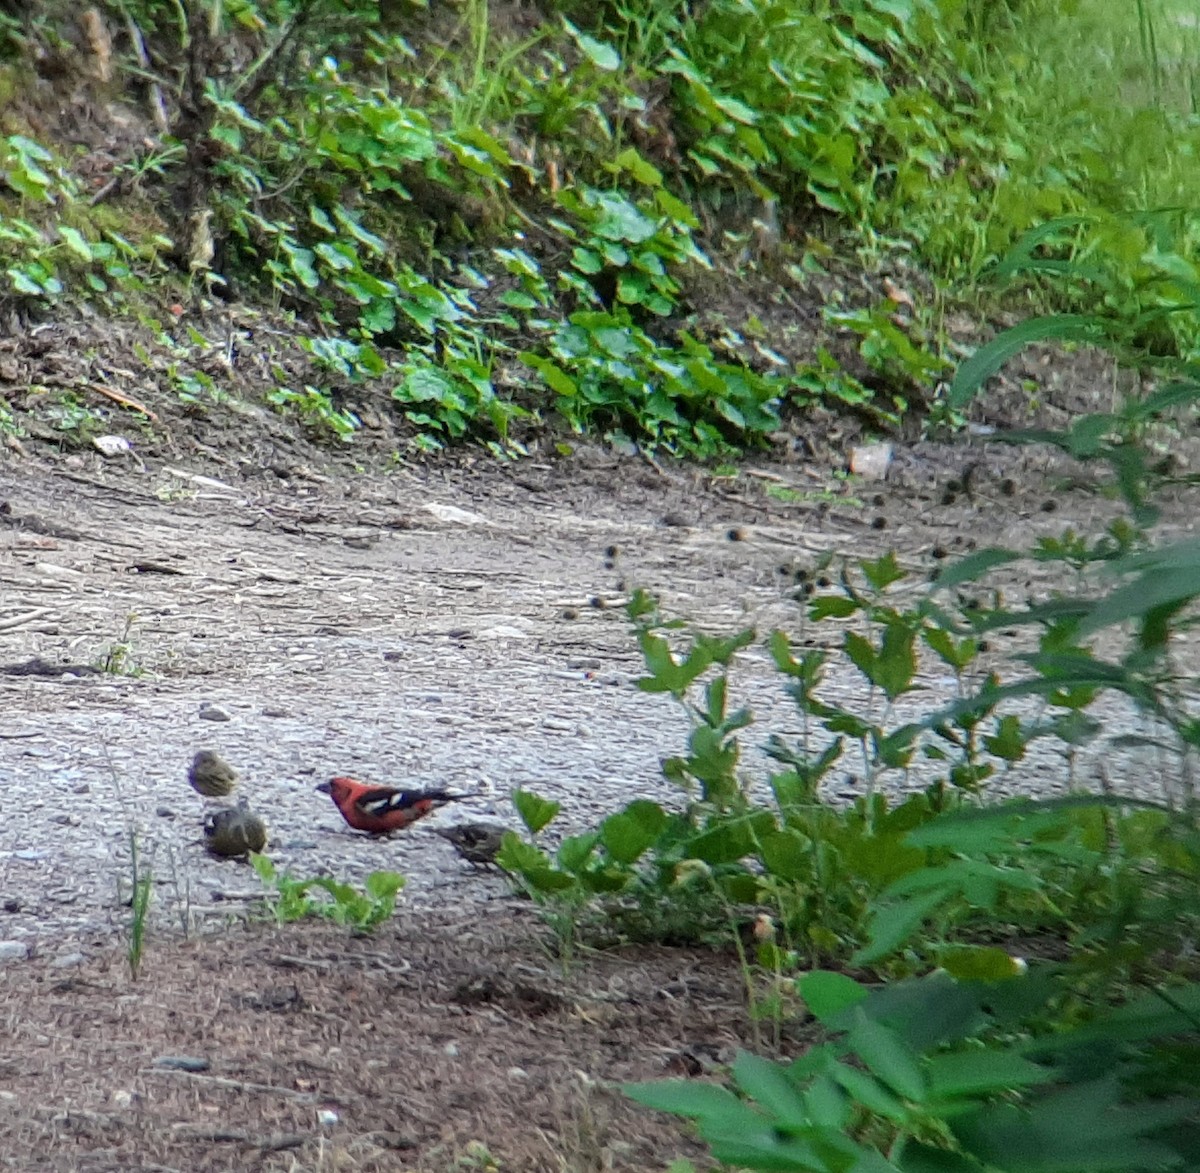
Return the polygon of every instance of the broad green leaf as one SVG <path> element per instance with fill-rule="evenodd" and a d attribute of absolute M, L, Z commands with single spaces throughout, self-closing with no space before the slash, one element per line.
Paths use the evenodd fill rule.
<path fill-rule="evenodd" d="M 1024 966 L 1015 958 L 1003 950 L 995 947 L 964 946 L 944 949 L 938 956 L 938 963 L 957 980 L 998 981 L 1019 976 L 1024 970 Z"/>
<path fill-rule="evenodd" d="M 879 960 L 891 953 L 915 934 L 927 917 L 946 901 L 948 894 L 941 889 L 905 902 L 881 905 L 874 908 L 868 923 L 868 944 L 856 952 L 851 959 L 852 965 L 867 965 Z"/>
<path fill-rule="evenodd" d="M 565 838 L 559 846 L 556 854 L 558 862 L 562 868 L 571 873 L 579 873 L 587 864 L 600 840 L 600 834 L 594 831 Z"/>
<path fill-rule="evenodd" d="M 1013 1091 L 1053 1081 L 1056 1073 L 1012 1052 L 990 1046 L 986 1048 L 932 1056 L 925 1062 L 930 1098 L 937 1099 L 972 1096 L 982 1096 Z"/>
<path fill-rule="evenodd" d="M 811 839 L 792 829 L 786 829 L 763 837 L 760 844 L 760 858 L 768 873 L 777 878 L 794 882 L 810 879 L 814 873 L 814 845 Z"/>
<path fill-rule="evenodd" d="M 739 1053 L 733 1065 L 731 1074 L 738 1087 L 771 1115 L 773 1125 L 794 1131 L 802 1129 L 811 1124 L 806 1111 L 804 1099 L 795 1083 L 789 1078 L 786 1067 L 767 1059 L 744 1051 Z"/>
<path fill-rule="evenodd" d="M 529 791 L 518 789 L 512 792 L 511 798 L 523 822 L 530 832 L 535 835 L 557 816 L 561 808 L 561 804 L 555 801 L 544 799 Z"/>
<path fill-rule="evenodd" d="M 820 970 L 811 972 L 798 980 L 797 987 L 801 996 L 811 1012 L 818 1020 L 824 1023 L 849 1008 L 860 1003 L 868 997 L 869 991 L 853 979 L 841 973 Z"/>
<path fill-rule="evenodd" d="M 609 855 L 620 864 L 632 864 L 659 839 L 670 819 L 658 804 L 648 800 L 634 800 L 621 811 L 609 817 L 601 824 L 600 837 Z"/>
<path fill-rule="evenodd" d="M 848 1034 L 847 1042 L 871 1072 L 901 1097 L 918 1102 L 922 1101 L 926 1094 L 925 1081 L 916 1058 L 897 1033 L 868 1017 L 859 1009 L 859 1020 Z"/>
<path fill-rule="evenodd" d="M 708 1083 L 688 1080 L 665 1080 L 661 1081 L 624 1084 L 621 1090 L 636 1102 L 657 1110 L 695 1119 L 703 1117 L 716 1117 L 733 1112 L 740 1102 L 728 1089 Z"/>

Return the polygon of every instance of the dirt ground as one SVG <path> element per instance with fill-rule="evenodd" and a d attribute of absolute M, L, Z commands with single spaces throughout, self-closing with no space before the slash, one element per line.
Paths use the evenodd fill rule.
<path fill-rule="evenodd" d="M 871 557 L 893 547 L 919 583 L 939 560 L 988 543 L 1026 546 L 1035 535 L 1095 529 L 1118 509 L 1045 453 L 968 440 L 900 447 L 887 482 L 845 482 L 832 461 L 750 460 L 736 481 L 585 446 L 569 458 L 501 463 L 469 450 L 421 464 L 370 462 L 359 472 L 257 418 L 224 445 L 200 424 L 169 441 L 138 435 L 131 458 L 57 449 L 44 435 L 7 448 L 0 468 L 0 777 L 6 816 L 0 832 L 0 996 L 8 1042 L 0 1073 L 0 1167 L 35 1170 L 653 1170 L 694 1149 L 682 1133 L 625 1103 L 608 1081 L 702 1071 L 748 1037 L 738 970 L 730 960 L 670 949 L 588 956 L 566 977 L 543 949 L 544 929 L 498 878 L 473 870 L 424 824 L 384 842 L 351 834 L 315 784 L 338 772 L 389 783 L 451 786 L 469 796 L 429 821 L 514 820 L 506 794 L 520 784 L 564 803 L 563 827 L 577 830 L 637 794 L 673 802 L 658 761 L 682 747 L 688 725 L 672 703 L 637 691 L 640 661 L 620 604 L 635 586 L 660 594 L 665 610 L 712 630 L 802 628 L 792 573 L 828 554 Z M 209 859 L 199 843 L 202 804 L 183 782 L 188 758 L 202 745 L 218 749 L 244 773 L 244 790 L 271 825 L 270 854 L 282 870 L 354 879 L 383 866 L 408 876 L 400 915 L 368 940 L 328 927 L 243 925 L 261 889 L 246 865 Z M 143 973 L 135 984 L 125 968 L 131 835 L 156 880 Z M 767 731 L 795 734 L 796 719 L 763 652 L 747 652 L 735 680 Z M 1049 751 L 1003 782 L 1010 792 L 1047 792 L 1066 785 L 1063 764 Z M 1184 496 L 1168 502 L 1168 530 L 1187 530 L 1193 511 Z M 1143 760 L 1110 782 L 1157 788 Z M 30 675 L 31 659 L 75 672 Z M 971 493 L 946 495 L 970 468 Z M 1014 583 L 1037 595 L 1052 583 Z"/>

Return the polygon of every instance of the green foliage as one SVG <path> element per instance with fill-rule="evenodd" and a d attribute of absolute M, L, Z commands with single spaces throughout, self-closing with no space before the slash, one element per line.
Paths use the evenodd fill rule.
<path fill-rule="evenodd" d="M 472 437 L 501 455 L 522 452 L 523 429 L 557 418 L 571 429 L 705 459 L 762 443 L 787 408 L 848 408 L 891 427 L 916 405 L 952 425 L 1000 352 L 984 352 L 944 404 L 933 393 L 945 367 L 930 319 L 954 299 L 979 300 L 974 278 L 987 269 L 1004 297 L 1030 294 L 1055 316 L 1024 328 L 1026 336 L 1112 340 L 1138 356 L 1194 363 L 1200 283 L 1195 262 L 1197 129 L 1178 64 L 1187 59 L 1178 21 L 1140 5 L 1117 12 L 1103 0 L 1079 0 L 1068 15 L 1047 0 L 990 8 L 931 0 L 716 0 L 697 9 L 642 0 L 557 5 L 516 34 L 480 0 L 445 21 L 423 7 L 259 2 L 172 9 L 144 1 L 121 10 L 147 37 L 156 75 L 179 115 L 171 133 L 121 159 L 98 192 L 16 119 L 0 142 L 0 262 L 11 298 L 37 305 L 90 298 L 112 312 L 141 306 L 173 257 L 181 301 L 219 289 L 286 308 L 305 322 L 312 368 L 279 378 L 268 400 L 337 440 L 352 441 L 359 424 L 342 393 L 396 409 L 420 451 Z M 892 303 L 826 312 L 829 329 L 852 333 L 870 374 L 845 372 L 818 338 L 808 359 L 740 345 L 737 322 L 710 332 L 696 306 L 702 271 L 747 263 L 761 276 L 812 274 L 824 258 L 856 253 L 870 262 L 889 252 L 938 279 L 933 304 L 915 310 L 919 328 L 899 323 Z M 1111 460 L 1127 493 L 1154 474 L 1127 464 L 1127 435 L 1193 401 L 1191 369 L 1159 399 L 1081 425 L 1061 443 Z M 195 258 L 192 213 L 210 213 L 216 266 Z M 771 220 L 770 246 L 741 252 L 747 222 Z M 141 94 L 146 67 L 130 58 L 116 61 Z"/>
<path fill-rule="evenodd" d="M 149 911 L 153 893 L 154 880 L 152 870 L 148 862 L 144 862 L 140 853 L 138 836 L 132 829 L 129 833 L 131 890 L 130 899 L 130 917 L 126 953 L 130 976 L 133 981 L 138 978 L 144 953 Z"/>
<path fill-rule="evenodd" d="M 835 1173 L 849 1169 L 920 1173 L 933 1171 L 1035 1173 L 1182 1168 L 1194 1164 L 1200 1134 L 1193 1063 L 1200 1057 L 1194 1037 L 1200 1002 L 1200 985 L 1155 991 L 1119 1006 L 1102 1008 L 1084 1024 L 1053 1032 L 1044 1026 L 1071 987 L 1054 965 L 1036 964 L 966 982 L 944 972 L 871 990 L 841 974 L 815 971 L 798 981 L 797 990 L 823 1028 L 826 1040 L 789 1064 L 742 1052 L 730 1070 L 735 1091 L 692 1080 L 627 1085 L 627 1094 L 648 1106 L 693 1120 L 718 1161 L 760 1171 Z"/>
<path fill-rule="evenodd" d="M 251 862 L 262 883 L 274 893 L 273 908 L 277 921 L 282 924 L 313 916 L 324 918 L 359 931 L 369 932 L 392 915 L 398 894 L 405 882 L 404 877 L 392 871 L 374 871 L 367 876 L 362 889 L 327 877 L 295 878 L 286 873 L 279 873 L 272 861 L 266 856 L 256 854 L 251 856 Z"/>

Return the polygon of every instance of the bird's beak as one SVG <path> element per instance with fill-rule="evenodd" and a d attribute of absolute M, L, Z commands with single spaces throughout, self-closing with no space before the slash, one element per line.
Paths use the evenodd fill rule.
<path fill-rule="evenodd" d="M 315 787 L 315 791 L 330 795 L 332 787 L 330 782 L 324 782 Z"/>

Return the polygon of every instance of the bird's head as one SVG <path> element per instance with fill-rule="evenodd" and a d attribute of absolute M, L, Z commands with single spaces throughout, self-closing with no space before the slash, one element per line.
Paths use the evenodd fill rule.
<path fill-rule="evenodd" d="M 319 792 L 330 795 L 335 802 L 339 802 L 347 795 L 353 792 L 355 784 L 353 779 L 341 776 L 336 776 L 314 788 Z"/>

